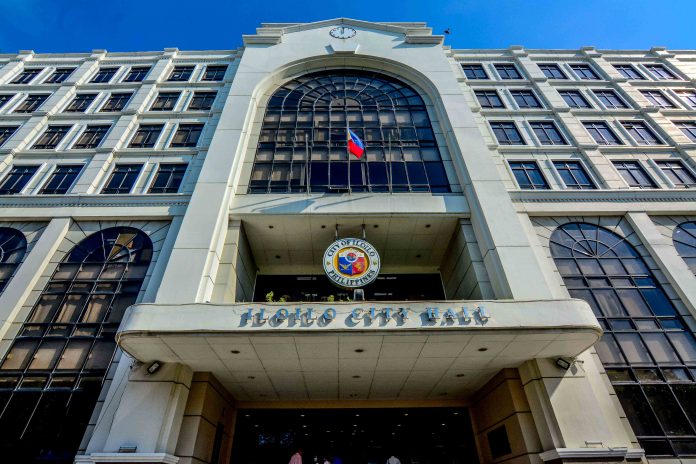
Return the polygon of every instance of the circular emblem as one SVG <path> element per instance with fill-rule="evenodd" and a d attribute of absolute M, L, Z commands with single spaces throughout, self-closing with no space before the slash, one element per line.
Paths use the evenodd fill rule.
<path fill-rule="evenodd" d="M 368 242 L 362 239 L 350 238 L 344 238 L 333 242 L 325 251 L 323 262 L 323 267 L 328 278 L 337 285 L 346 288 L 355 288 L 364 286 L 375 280 L 379 273 L 380 265 L 380 258 L 376 249 Z"/>
<path fill-rule="evenodd" d="M 330 30 L 330 35 L 335 38 L 342 39 L 346 39 L 351 38 L 355 36 L 357 32 L 356 30 L 350 27 L 341 26 L 337 26 Z"/>

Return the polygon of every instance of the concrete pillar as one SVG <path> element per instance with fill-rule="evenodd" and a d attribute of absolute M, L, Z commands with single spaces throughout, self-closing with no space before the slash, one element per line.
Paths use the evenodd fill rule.
<path fill-rule="evenodd" d="M 540 441 L 518 371 L 514 369 L 503 369 L 476 393 L 472 401 L 471 414 L 473 429 L 481 463 L 513 462 L 519 464 L 540 462 L 538 455 L 542 450 Z M 504 453 L 505 437 L 507 437 L 508 452 Z M 502 446 L 500 450 L 495 444 L 502 441 Z"/>
<path fill-rule="evenodd" d="M 8 331 L 13 324 L 21 325 L 25 320 L 17 320 L 20 311 L 27 298 L 38 282 L 69 229 L 70 218 L 53 218 L 43 231 L 32 249 L 18 269 L 9 284 L 0 296 L 0 340 L 6 338 Z M 21 281 L 21 285 L 13 284 Z"/>
<path fill-rule="evenodd" d="M 129 462 L 148 463 L 178 463 L 175 453 L 193 375 L 190 368 L 182 364 L 170 363 L 163 364 L 159 370 L 153 374 L 147 374 L 148 362 L 134 368 L 131 373 L 121 399 L 105 444 L 101 445 L 92 440 L 88 446 L 86 454 L 77 456 L 75 462 L 80 463 L 110 462 L 115 463 Z"/>
<path fill-rule="evenodd" d="M 543 450 L 539 456 L 546 462 L 615 461 L 640 460 L 644 451 L 636 448 L 634 436 L 621 420 L 620 411 L 612 400 L 605 382 L 600 379 L 598 361 L 587 351 L 567 370 L 557 367 L 554 359 L 536 359 L 525 362 L 519 369 L 521 379 Z"/>
<path fill-rule="evenodd" d="M 444 286 L 446 299 L 485 299 L 494 298 L 494 294 L 474 233 L 471 223 L 468 219 L 462 219 L 459 224 L 453 236 L 440 268 Z"/>

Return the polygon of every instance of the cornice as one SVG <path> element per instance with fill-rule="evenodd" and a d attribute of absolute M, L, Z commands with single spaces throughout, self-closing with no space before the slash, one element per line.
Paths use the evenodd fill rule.
<path fill-rule="evenodd" d="M 667 202 L 696 202 L 696 194 L 696 190 L 676 189 L 648 190 L 620 190 L 594 190 L 572 191 L 562 190 L 510 191 L 509 192 L 512 201 L 518 203 L 568 203 L 577 202 L 581 203 L 594 202 L 628 203 Z"/>
<path fill-rule="evenodd" d="M 164 207 L 187 206 L 190 199 L 190 195 L 177 194 L 173 195 L 106 195 L 102 194 L 96 195 L 80 195 L 50 196 L 38 195 L 34 196 L 8 195 L 0 195 L 0 208 L 42 208 L 49 207 L 53 208 L 64 207 Z"/>

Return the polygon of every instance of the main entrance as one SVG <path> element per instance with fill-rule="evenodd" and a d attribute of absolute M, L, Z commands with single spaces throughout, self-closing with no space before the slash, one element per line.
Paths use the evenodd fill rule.
<path fill-rule="evenodd" d="M 286 464 L 297 449 L 302 448 L 302 464 L 323 463 L 326 458 L 333 464 L 384 464 L 391 455 L 395 456 L 404 464 L 478 464 L 468 408 L 442 408 L 299 409 L 241 409 L 238 413 L 232 453 L 231 464 Z"/>

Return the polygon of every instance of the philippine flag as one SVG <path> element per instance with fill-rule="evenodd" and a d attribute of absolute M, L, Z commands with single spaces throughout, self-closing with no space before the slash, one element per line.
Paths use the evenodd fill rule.
<path fill-rule="evenodd" d="M 365 148 L 363 143 L 360 139 L 352 130 L 348 129 L 347 144 L 349 152 L 354 155 L 359 159 L 360 159 L 364 152 Z"/>

